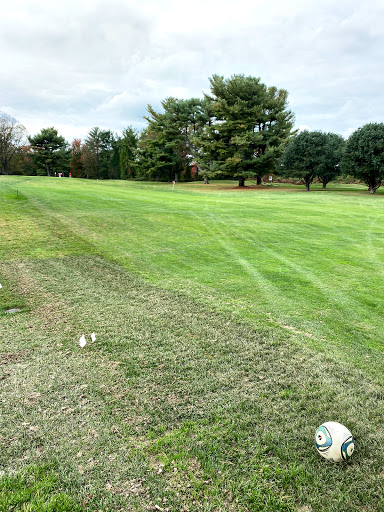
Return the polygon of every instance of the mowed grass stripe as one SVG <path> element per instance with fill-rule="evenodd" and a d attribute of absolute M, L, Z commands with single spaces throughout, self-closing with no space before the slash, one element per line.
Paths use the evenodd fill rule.
<path fill-rule="evenodd" d="M 4 258 L 23 258 L 24 251 L 31 257 L 88 253 L 99 253 L 163 288 L 186 291 L 208 306 L 263 328 L 268 323 L 295 333 L 298 342 L 337 356 L 362 369 L 378 382 L 383 383 L 384 353 L 383 349 L 384 329 L 381 312 L 384 304 L 383 271 L 384 249 L 384 228 L 382 222 L 382 196 L 370 197 L 362 190 L 350 193 L 335 191 L 294 192 L 289 188 L 278 187 L 260 192 L 230 190 L 225 182 L 205 188 L 200 184 L 180 184 L 173 190 L 170 184 L 122 182 L 99 182 L 35 178 L 7 178 L 0 180 L 8 189 L 7 200 L 9 231 L 12 240 L 17 239 L 15 250 L 4 254 Z M 22 203 L 9 199 L 11 189 L 22 185 L 26 199 Z M 31 230 L 23 228 L 21 233 L 19 224 L 37 218 Z M 41 244 L 40 231 L 45 233 Z"/>
<path fill-rule="evenodd" d="M 2 382 L 2 466 L 16 471 L 29 464 L 54 463 L 66 494 L 80 496 L 84 508 L 109 510 L 115 507 L 143 510 L 156 506 L 171 510 L 319 510 L 380 510 L 383 506 L 383 389 L 347 364 L 292 344 L 290 334 L 272 327 L 257 330 L 204 307 L 182 292 L 163 291 L 129 274 L 122 267 L 95 256 L 71 257 L 0 264 L 0 270 L 15 297 L 20 294 L 19 302 L 25 304 L 26 311 L 11 317 L 1 315 L 2 354 L 7 372 Z M 340 420 L 348 426 L 356 436 L 357 450 L 350 465 L 335 465 L 324 462 L 314 450 L 313 439 L 315 428 L 326 419 Z M 80 334 L 93 332 L 97 333 L 97 342 L 82 349 L 77 345 Z"/>

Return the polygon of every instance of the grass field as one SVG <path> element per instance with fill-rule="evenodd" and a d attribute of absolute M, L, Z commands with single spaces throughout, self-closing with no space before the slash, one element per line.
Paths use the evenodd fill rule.
<path fill-rule="evenodd" d="M 0 177 L 0 375 L 1 397 L 0 511 L 96 511 L 100 510 L 229 511 L 384 511 L 384 377 L 383 268 L 384 253 L 383 194 L 370 196 L 363 187 L 340 185 L 308 192 L 289 185 L 238 190 L 232 182 L 177 184 L 79 180 L 27 177 Z M 344 423 L 356 437 L 356 452 L 349 464 L 329 464 L 316 453 L 313 440 L 316 427 L 328 419 Z M 84 333 L 89 342 L 83 350 L 77 342 Z M 98 337 L 94 344 L 89 343 L 93 330 Z M 9 308 L 21 308 L 20 313 L 6 313 Z"/>

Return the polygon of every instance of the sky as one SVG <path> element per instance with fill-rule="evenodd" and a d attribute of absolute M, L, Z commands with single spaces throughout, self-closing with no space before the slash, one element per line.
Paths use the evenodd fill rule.
<path fill-rule="evenodd" d="M 31 136 L 52 125 L 70 142 L 75 138 L 85 138 L 90 129 L 96 126 L 118 132 L 130 125 L 141 130 L 146 124 L 144 117 L 148 103 L 160 111 L 162 99 L 170 96 L 181 98 L 202 97 L 204 92 L 209 93 L 209 77 L 216 73 L 227 78 L 235 74 L 253 75 L 268 85 L 288 90 L 289 107 L 295 115 L 295 128 L 339 133 L 346 137 L 359 127 L 369 122 L 384 122 L 384 0 L 258 0 L 195 0 L 191 2 L 168 0 L 67 0 L 60 2 L 37 0 L 0 0 L 0 53 L 2 64 L 0 75 L 0 111 L 9 114 L 23 124 Z"/>

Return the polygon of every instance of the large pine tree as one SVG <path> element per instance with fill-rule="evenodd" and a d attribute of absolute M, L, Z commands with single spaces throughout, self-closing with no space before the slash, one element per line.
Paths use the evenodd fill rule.
<path fill-rule="evenodd" d="M 167 98 L 161 102 L 164 112 L 160 113 L 156 112 L 150 104 L 147 109 L 149 115 L 144 117 L 148 122 L 148 127 L 142 135 L 140 143 L 140 156 L 141 172 L 148 178 L 162 181 L 167 180 L 171 182 L 178 179 L 179 174 L 183 171 L 186 165 L 188 165 L 189 159 L 185 138 L 181 130 L 174 107 L 176 100 L 175 98 Z"/>
<path fill-rule="evenodd" d="M 115 179 L 120 177 L 119 156 L 119 151 L 118 142 L 113 133 L 109 130 L 103 130 L 97 127 L 93 127 L 89 132 L 84 144 L 82 154 L 83 163 L 85 171 L 86 178 L 103 179 L 111 178 Z"/>
<path fill-rule="evenodd" d="M 70 161 L 70 152 L 68 149 L 68 145 L 63 136 L 58 135 L 58 131 L 53 127 L 41 129 L 41 132 L 32 137 L 28 137 L 30 143 L 32 148 L 32 157 L 36 166 L 38 174 L 45 174 L 50 177 L 55 172 L 69 171 Z"/>
<path fill-rule="evenodd" d="M 139 134 L 136 130 L 129 126 L 122 131 L 121 137 L 118 141 L 119 153 L 120 179 L 126 179 L 135 178 L 137 171 L 137 154 L 139 138 Z"/>
<path fill-rule="evenodd" d="M 209 164 L 211 176 L 222 176 L 235 178 L 239 179 L 239 186 L 244 186 L 245 179 L 256 177 L 260 185 L 262 176 L 274 170 L 284 142 L 289 138 L 293 126 L 294 116 L 287 106 L 287 91 L 264 85 L 259 79 L 251 76 L 235 75 L 228 79 L 214 74 L 210 79 L 211 87 L 211 94 L 206 96 L 214 120 L 206 127 L 205 132 L 201 138 L 202 148 L 202 160 Z"/>

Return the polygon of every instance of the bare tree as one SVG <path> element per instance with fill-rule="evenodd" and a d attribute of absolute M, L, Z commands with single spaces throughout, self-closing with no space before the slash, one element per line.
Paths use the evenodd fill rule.
<path fill-rule="evenodd" d="M 0 174 L 8 174 L 10 163 L 17 149 L 26 142 L 26 131 L 24 126 L 19 123 L 16 119 L 7 114 L 0 112 Z"/>

